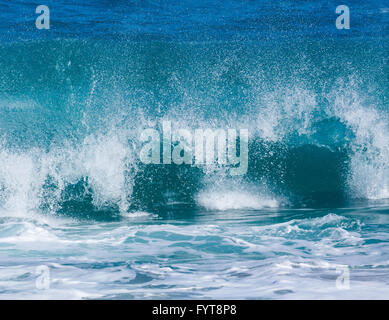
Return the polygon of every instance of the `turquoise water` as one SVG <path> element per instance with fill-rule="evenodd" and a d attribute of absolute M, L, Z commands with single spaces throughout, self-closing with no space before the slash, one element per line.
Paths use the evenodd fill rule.
<path fill-rule="evenodd" d="M 83 4 L 46 1 L 52 16 L 51 30 L 36 30 L 35 25 L 35 7 L 22 1 L 9 4 L 1 1 L 0 27 L 0 124 L 0 298 L 99 299 L 293 299 L 389 298 L 389 149 L 387 8 L 383 1 L 351 4 L 351 30 L 336 30 L 335 2 L 282 1 L 278 4 L 241 1 L 181 2 L 136 1 L 118 2 L 91 1 Z M 171 121 L 173 128 L 249 129 L 248 170 L 245 175 L 232 177 L 224 165 L 144 165 L 139 158 L 141 132 L 148 127 L 159 129 L 163 121 Z M 39 285 L 42 267 L 48 269 L 48 285 L 43 288 Z"/>

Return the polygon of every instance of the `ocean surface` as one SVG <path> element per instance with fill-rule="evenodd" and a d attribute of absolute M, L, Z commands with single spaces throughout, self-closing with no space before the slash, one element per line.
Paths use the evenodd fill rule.
<path fill-rule="evenodd" d="M 387 1 L 349 1 L 350 29 L 337 30 L 335 8 L 344 3 L 333 1 L 251 1 L 247 0 L 149 1 L 83 1 L 45 0 L 43 4 L 50 8 L 50 29 L 36 29 L 36 4 L 31 1 L 0 1 L 0 299 L 389 299 L 389 98 L 388 39 L 389 5 Z M 140 134 L 147 128 L 160 126 L 163 121 L 170 121 L 175 128 L 249 129 L 248 172 L 241 176 L 230 176 L 226 167 L 218 165 L 145 165 L 139 160 Z"/>

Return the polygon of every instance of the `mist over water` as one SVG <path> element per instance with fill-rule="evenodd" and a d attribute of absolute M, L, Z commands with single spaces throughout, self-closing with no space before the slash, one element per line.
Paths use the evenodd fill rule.
<path fill-rule="evenodd" d="M 11 21 L 9 26 L 1 22 L 0 67 L 0 298 L 7 298 L 247 298 L 384 298 L 389 294 L 388 255 L 389 142 L 387 9 L 382 2 L 355 4 L 351 31 L 335 29 L 335 3 L 299 3 L 293 10 L 290 2 L 255 4 L 232 1 L 222 6 L 216 1 L 202 7 L 198 4 L 139 2 L 128 4 L 69 4 L 47 3 L 52 13 L 51 30 L 36 31 L 34 9 L 27 4 L 13 4 L 0 17 Z M 249 129 L 248 170 L 244 176 L 230 176 L 225 165 L 145 165 L 139 158 L 141 132 L 148 128 L 160 129 L 163 121 L 170 121 L 174 129 Z M 51 276 L 50 290 L 36 289 L 36 266 L 48 265 Z M 336 287 L 339 267 L 350 271 L 350 288 L 344 291 Z M 25 22 L 15 20 L 19 12 L 25 12 Z M 101 8 L 107 9 L 107 15 L 101 17 Z"/>

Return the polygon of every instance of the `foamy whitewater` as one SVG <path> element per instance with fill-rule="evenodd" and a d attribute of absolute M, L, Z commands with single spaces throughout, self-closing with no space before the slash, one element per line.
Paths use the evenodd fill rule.
<path fill-rule="evenodd" d="M 337 3 L 333 1 L 320 2 L 270 1 L 182 1 L 84 2 L 50 1 L 51 25 L 50 30 L 37 30 L 35 7 L 23 2 L 13 3 L 0 1 L 0 205 L 0 299 L 389 299 L 389 145 L 388 8 L 384 1 L 354 1 L 351 7 L 351 30 L 338 30 L 335 25 Z M 141 133 L 148 128 L 158 129 L 165 120 L 175 128 L 194 129 L 249 129 L 248 172 L 241 176 L 230 176 L 225 165 L 145 164 L 139 159 Z"/>

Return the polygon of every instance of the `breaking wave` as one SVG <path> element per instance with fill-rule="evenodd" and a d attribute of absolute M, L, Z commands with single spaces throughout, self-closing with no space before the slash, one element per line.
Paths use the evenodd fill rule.
<path fill-rule="evenodd" d="M 372 41 L 358 47 L 358 40 L 345 40 L 342 44 L 317 41 L 271 46 L 248 43 L 246 48 L 222 43 L 208 46 L 197 43 L 119 42 L 108 45 L 96 40 L 64 40 L 58 41 L 11 43 L 1 45 L 0 74 L 0 205 L 7 214 L 25 214 L 29 212 L 41 212 L 89 218 L 110 218 L 131 212 L 156 212 L 167 206 L 205 207 L 210 210 L 257 209 L 279 206 L 333 206 L 357 199 L 376 199 L 389 198 L 389 141 L 387 61 L 383 44 Z M 143 129 L 156 126 L 164 120 L 170 120 L 174 126 L 181 128 L 248 128 L 250 133 L 248 173 L 241 177 L 230 177 L 222 166 L 207 167 L 184 165 L 144 165 L 139 160 L 139 135 Z"/>

